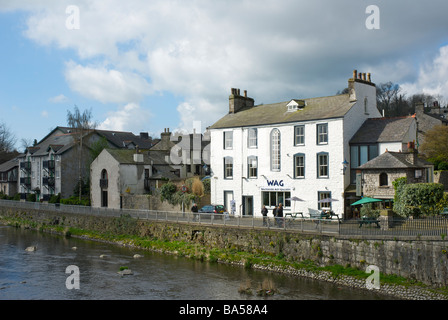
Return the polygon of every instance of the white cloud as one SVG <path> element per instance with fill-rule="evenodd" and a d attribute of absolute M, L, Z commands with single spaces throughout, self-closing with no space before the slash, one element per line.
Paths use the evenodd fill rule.
<path fill-rule="evenodd" d="M 430 61 L 421 65 L 419 71 L 416 81 L 404 83 L 401 87 L 406 94 L 409 95 L 422 93 L 431 95 L 438 98 L 443 101 L 448 98 L 448 45 L 440 48 L 438 54 Z"/>
<path fill-rule="evenodd" d="M 64 103 L 69 101 L 69 100 L 65 95 L 61 94 L 50 98 L 49 101 L 53 103 Z"/>
<path fill-rule="evenodd" d="M 41 112 L 41 117 L 46 118 L 48 118 L 48 111 L 44 110 Z"/>
<path fill-rule="evenodd" d="M 104 67 L 90 66 L 85 67 L 70 61 L 66 66 L 66 70 L 65 75 L 67 82 L 71 89 L 79 93 L 83 96 L 104 103 L 116 103 L 137 102 L 141 100 L 145 94 L 150 93 L 149 85 L 144 78 L 134 73 L 124 72 L 112 69 L 108 69 Z"/>
<path fill-rule="evenodd" d="M 144 131 L 148 131 L 143 128 L 148 127 L 148 123 L 152 116 L 151 112 L 143 108 L 139 105 L 135 103 L 129 103 L 112 112 L 108 113 L 106 118 L 103 122 L 98 125 L 98 129 L 106 130 L 129 131 L 134 132 L 143 130 Z"/>
<path fill-rule="evenodd" d="M 261 0 L 257 1 L 205 1 L 156 0 L 148 1 L 130 0 L 125 2 L 117 0 L 104 1 L 76 0 L 80 16 L 80 30 L 70 30 L 66 28 L 67 15 L 64 9 L 74 1 L 62 0 L 36 3 L 32 1 L 12 2 L 3 6 L 3 10 L 24 9 L 31 13 L 27 22 L 26 36 L 41 45 L 74 50 L 79 55 L 66 65 L 65 76 L 71 89 L 85 97 L 102 102 L 134 107 L 133 111 L 141 111 L 143 98 L 159 91 L 167 91 L 184 101 L 176 106 L 180 116 L 179 127 L 189 127 L 191 121 L 202 121 L 206 127 L 227 113 L 228 104 L 227 100 L 231 87 L 247 89 L 257 103 L 266 103 L 333 94 L 345 87 L 353 69 L 371 73 L 375 82 L 401 81 L 415 77 L 417 73 L 414 60 L 422 48 L 432 48 L 447 36 L 448 21 L 445 17 L 446 0 L 436 0 L 409 5 L 408 1 L 400 0 L 379 4 L 381 23 L 381 30 L 367 30 L 365 26 L 367 4 L 348 0 L 334 1 Z M 446 90 L 444 74 L 435 68 L 446 68 L 445 52 L 441 52 L 439 60 L 434 60 L 434 65 L 422 69 L 415 85 L 438 91 Z M 102 123 L 107 126 L 129 124 L 132 120 L 127 117 L 121 121 L 116 117 L 127 108 L 122 106 Z M 419 20 L 409 19 L 419 11 Z M 434 73 L 436 78 L 425 77 Z"/>

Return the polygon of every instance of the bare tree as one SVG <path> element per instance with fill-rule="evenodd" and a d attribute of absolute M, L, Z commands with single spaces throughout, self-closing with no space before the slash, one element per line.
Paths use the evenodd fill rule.
<path fill-rule="evenodd" d="M 96 123 L 92 121 L 92 116 L 91 109 L 85 110 L 81 113 L 77 106 L 75 105 L 73 113 L 67 110 L 67 123 L 70 128 L 72 128 L 75 135 L 75 138 L 79 144 L 78 174 L 79 195 L 79 199 L 81 202 L 82 192 L 82 159 L 83 139 L 84 135 L 96 128 Z"/>
<path fill-rule="evenodd" d="M 386 116 L 389 116 L 389 113 L 391 113 L 392 105 L 393 101 L 397 99 L 398 95 L 401 90 L 400 86 L 389 81 L 390 82 L 378 84 L 376 93 L 377 97 L 377 106 L 380 112 L 384 111 Z"/>
<path fill-rule="evenodd" d="M 7 126 L 5 123 L 0 123 L 0 151 L 6 152 L 10 152 L 14 151 L 15 148 L 16 138 L 15 136 Z"/>

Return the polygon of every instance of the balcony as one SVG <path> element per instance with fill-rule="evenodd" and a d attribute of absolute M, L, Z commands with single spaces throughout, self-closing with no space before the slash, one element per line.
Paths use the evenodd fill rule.
<path fill-rule="evenodd" d="M 42 181 L 43 185 L 49 186 L 53 186 L 55 185 L 55 181 L 54 177 L 43 177 Z"/>
<path fill-rule="evenodd" d="M 20 184 L 27 186 L 31 186 L 31 177 L 21 177 L 20 180 Z"/>
<path fill-rule="evenodd" d="M 55 167 L 55 161 L 53 160 L 45 160 L 47 161 L 43 161 L 43 168 L 47 170 L 48 171 L 54 171 Z"/>
<path fill-rule="evenodd" d="M 24 161 L 20 162 L 20 169 L 25 171 L 27 172 L 31 172 L 31 162 L 27 161 Z"/>

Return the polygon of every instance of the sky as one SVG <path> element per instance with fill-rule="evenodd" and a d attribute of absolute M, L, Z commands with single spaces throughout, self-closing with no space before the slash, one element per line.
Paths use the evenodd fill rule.
<path fill-rule="evenodd" d="M 231 88 L 245 90 L 259 104 L 333 95 L 346 87 L 354 69 L 372 74 L 372 81 L 378 84 L 391 81 L 400 85 L 404 94 L 425 93 L 444 97 L 448 92 L 448 2 L 444 0 L 337 0 L 220 0 L 110 0 L 106 1 L 80 0 L 0 0 L 0 123 L 4 123 L 16 137 L 19 151 L 22 139 L 39 141 L 55 127 L 67 125 L 66 114 L 77 106 L 81 111 L 90 109 L 99 129 L 148 133 L 156 138 L 167 128 L 190 132 L 194 129 L 203 131 L 228 112 L 228 100 Z"/>

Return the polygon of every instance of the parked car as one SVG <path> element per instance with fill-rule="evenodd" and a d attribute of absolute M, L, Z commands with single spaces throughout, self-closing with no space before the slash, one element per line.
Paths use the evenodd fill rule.
<path fill-rule="evenodd" d="M 227 211 L 223 205 L 205 205 L 201 209 L 200 208 L 198 212 L 203 213 L 213 213 L 222 214 L 227 212 Z"/>
<path fill-rule="evenodd" d="M 222 215 L 222 219 L 228 219 L 229 215 L 226 209 L 223 205 L 206 205 L 202 207 L 202 208 L 198 210 L 198 214 L 199 214 L 201 219 L 204 218 L 208 218 L 214 216 L 215 214 Z"/>

